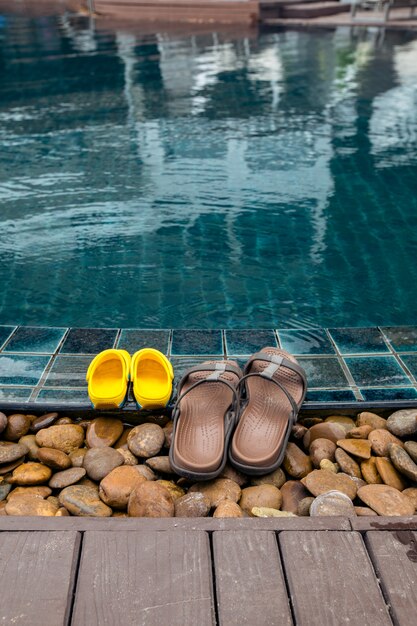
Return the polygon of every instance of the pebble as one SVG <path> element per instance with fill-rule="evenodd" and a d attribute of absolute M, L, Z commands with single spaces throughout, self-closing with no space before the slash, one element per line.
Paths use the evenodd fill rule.
<path fill-rule="evenodd" d="M 7 503 L 5 509 L 7 515 L 22 516 L 55 516 L 58 508 L 51 503 L 38 496 L 31 494 L 22 494 L 12 497 Z"/>
<path fill-rule="evenodd" d="M 65 425 L 72 424 L 73 422 L 73 420 L 69 417 L 62 417 L 60 418 L 55 421 L 56 425 Z M 82 425 L 82 422 L 79 422 L 80 425 Z"/>
<path fill-rule="evenodd" d="M 14 470 L 12 477 L 7 480 L 12 484 L 23 485 L 36 485 L 48 482 L 51 476 L 52 472 L 50 468 L 40 463 L 32 462 L 21 464 L 21 465 Z"/>
<path fill-rule="evenodd" d="M 0 465 L 0 476 L 2 476 L 6 475 L 10 473 L 25 461 L 25 456 L 24 456 L 11 463 Z"/>
<path fill-rule="evenodd" d="M 417 482 L 417 465 L 412 459 L 406 451 L 400 446 L 396 444 L 391 444 L 389 451 L 389 455 L 392 462 L 396 469 L 402 474 L 406 476 L 412 480 L 412 481 Z"/>
<path fill-rule="evenodd" d="M 7 515 L 5 508 L 7 503 L 4 499 L 4 501 L 0 501 L 0 516 L 3 515 Z"/>
<path fill-rule="evenodd" d="M 345 473 L 353 477 L 362 478 L 361 470 L 359 464 L 346 453 L 343 449 L 339 447 L 336 451 L 335 456 L 337 462 L 341 470 Z"/>
<path fill-rule="evenodd" d="M 12 441 L 17 441 L 23 436 L 27 434 L 30 428 L 31 424 L 31 418 L 28 416 L 20 414 L 13 414 L 8 417 L 8 421 L 7 426 L 2 435 L 5 440 Z"/>
<path fill-rule="evenodd" d="M 265 518 L 276 517 L 298 517 L 294 513 L 287 511 L 283 511 L 269 507 L 253 507 L 250 512 L 252 516 L 257 517 Z"/>
<path fill-rule="evenodd" d="M 317 417 L 307 417 L 300 419 L 299 422 L 300 423 L 308 429 L 315 425 L 322 423 L 323 423 L 324 419 Z"/>
<path fill-rule="evenodd" d="M 171 445 L 173 432 L 173 423 L 174 422 L 170 421 L 163 427 L 164 435 L 164 447 L 169 449 Z"/>
<path fill-rule="evenodd" d="M 358 415 L 356 422 L 357 427 L 368 425 L 372 427 L 372 430 L 379 429 L 387 429 L 387 420 L 373 413 L 369 412 L 363 412 Z"/>
<path fill-rule="evenodd" d="M 236 503 L 228 500 L 224 500 L 219 503 L 213 514 L 213 518 L 240 518 L 244 517 L 244 513 L 240 506 Z"/>
<path fill-rule="evenodd" d="M 169 492 L 173 498 L 173 499 L 175 503 L 175 500 L 185 495 L 185 491 L 180 486 L 176 484 L 172 481 L 164 480 L 157 480 L 156 482 L 161 485 L 165 487 Z"/>
<path fill-rule="evenodd" d="M 54 425 L 36 432 L 36 442 L 39 447 L 55 448 L 69 454 L 78 448 L 81 447 L 84 441 L 84 430 L 79 424 L 67 424 L 63 425 Z"/>
<path fill-rule="evenodd" d="M 127 441 L 129 433 L 133 430 L 133 427 L 125 427 L 122 434 L 121 435 L 117 441 L 115 442 L 114 446 L 117 450 L 120 446 L 126 449 L 128 449 Z"/>
<path fill-rule="evenodd" d="M 248 482 L 248 477 L 243 474 L 228 464 L 226 464 L 224 469 L 218 478 L 227 478 L 235 482 L 241 487 Z M 275 474 L 275 472 L 262 477 L 267 479 L 267 481 L 270 476 L 272 478 Z M 284 476 L 284 483 L 285 481 L 285 474 L 280 470 L 279 470 Z"/>
<path fill-rule="evenodd" d="M 268 484 L 263 485 L 247 487 L 242 490 L 240 501 L 238 502 L 242 510 L 250 514 L 253 507 L 265 507 L 277 509 L 281 509 L 282 497 L 280 490 L 272 485 Z"/>
<path fill-rule="evenodd" d="M 109 447 L 90 448 L 85 455 L 83 465 L 86 470 L 88 477 L 95 481 L 99 482 L 115 468 L 124 464 L 124 459 L 122 455 L 113 448 Z"/>
<path fill-rule="evenodd" d="M 301 500 L 298 505 L 297 514 L 299 516 L 309 516 L 310 512 L 310 509 L 311 505 L 315 498 L 313 497 L 306 497 Z"/>
<path fill-rule="evenodd" d="M 139 465 L 137 466 L 136 467 L 136 471 L 137 471 L 143 475 L 146 479 L 147 480 L 151 481 L 156 480 L 156 476 L 154 472 L 148 466 L 144 465 Z"/>
<path fill-rule="evenodd" d="M 339 475 L 342 476 L 346 476 L 350 478 L 355 484 L 357 489 L 368 484 L 361 478 L 359 478 L 355 476 L 351 476 L 344 473 L 340 473 Z"/>
<path fill-rule="evenodd" d="M 68 511 L 64 507 L 60 507 L 56 513 L 55 516 L 68 516 L 70 515 Z"/>
<path fill-rule="evenodd" d="M 167 456 L 156 456 L 151 458 L 150 458 L 145 461 L 146 465 L 156 472 L 166 474 L 173 474 L 175 473 L 170 464 L 169 457 Z"/>
<path fill-rule="evenodd" d="M 345 429 L 340 424 L 336 423 L 329 422 L 325 423 L 325 422 L 316 425 L 309 429 L 304 437 L 303 442 L 304 447 L 308 450 L 313 440 L 320 438 L 328 439 L 335 443 L 339 440 L 345 438 Z"/>
<path fill-rule="evenodd" d="M 261 476 L 251 478 L 250 483 L 253 486 L 258 486 L 264 484 L 270 484 L 280 489 L 286 481 L 286 476 L 284 472 L 281 468 L 277 468 L 274 472 Z"/>
<path fill-rule="evenodd" d="M 344 451 L 357 457 L 357 458 L 366 460 L 370 458 L 371 454 L 371 444 L 368 440 L 358 439 L 342 439 L 337 441 L 337 445 L 344 450 Z"/>
<path fill-rule="evenodd" d="M 37 455 L 39 448 L 37 444 L 35 435 L 31 434 L 27 434 L 19 439 L 19 443 L 25 446 L 28 450 L 27 454 L 27 458 L 32 461 L 38 461 Z"/>
<path fill-rule="evenodd" d="M 107 505 L 119 509 L 126 509 L 130 495 L 135 486 L 147 480 L 134 466 L 123 465 L 113 469 L 100 483 L 99 490 L 99 496 Z"/>
<path fill-rule="evenodd" d="M 138 465 L 138 460 L 130 451 L 127 447 L 120 447 L 116 450 L 123 456 L 124 460 L 124 465 L 133 466 Z"/>
<path fill-rule="evenodd" d="M 16 495 L 29 494 L 36 495 L 40 497 L 45 498 L 49 497 L 53 493 L 50 487 L 45 486 L 41 486 L 19 487 L 15 487 L 8 497 L 8 500 Z"/>
<path fill-rule="evenodd" d="M 232 480 L 220 478 L 204 482 L 199 482 L 192 485 L 187 493 L 200 492 L 207 496 L 210 501 L 211 508 L 216 508 L 222 500 L 229 500 L 234 502 L 238 502 L 242 493 L 240 486 Z"/>
<path fill-rule="evenodd" d="M 382 483 L 382 479 L 379 475 L 376 465 L 376 457 L 371 457 L 370 459 L 362 462 L 360 466 L 362 475 L 365 481 L 369 484 L 377 484 Z"/>
<path fill-rule="evenodd" d="M 76 483 L 87 474 L 85 468 L 75 468 L 71 467 L 71 468 L 55 473 L 50 480 L 48 484 L 51 488 L 56 489 L 62 489 Z"/>
<path fill-rule="evenodd" d="M 52 412 L 53 413 L 48 413 L 34 419 L 31 423 L 30 431 L 36 432 L 42 429 L 50 426 L 54 424 L 58 417 L 58 413 Z"/>
<path fill-rule="evenodd" d="M 112 509 L 99 499 L 98 493 L 94 488 L 87 486 L 77 484 L 66 487 L 60 493 L 58 497 L 60 505 L 66 508 L 72 515 L 84 517 L 110 517 L 112 514 Z"/>
<path fill-rule="evenodd" d="M 295 424 L 292 429 L 291 432 L 292 437 L 296 439 L 303 439 L 308 429 L 304 426 L 300 424 Z"/>
<path fill-rule="evenodd" d="M 146 459 L 157 455 L 163 446 L 165 439 L 164 430 L 156 424 L 147 423 L 134 427 L 129 433 L 127 441 L 129 449 L 135 456 Z"/>
<path fill-rule="evenodd" d="M 374 454 L 378 456 L 387 457 L 389 453 L 389 446 L 393 443 L 403 446 L 403 443 L 396 437 L 387 430 L 381 429 L 376 429 L 371 432 L 368 437 L 368 440 L 371 444 L 372 450 Z"/>
<path fill-rule="evenodd" d="M 387 420 L 387 429 L 394 435 L 401 437 L 412 435 L 417 433 L 417 409 L 405 409 L 394 412 Z"/>
<path fill-rule="evenodd" d="M 322 494 L 315 498 L 310 508 L 310 517 L 327 516 L 340 516 L 355 517 L 356 515 L 355 509 L 351 499 L 344 493 L 339 491 L 338 491 L 329 491 L 329 492 Z"/>
<path fill-rule="evenodd" d="M 367 439 L 369 434 L 373 430 L 371 426 L 365 424 L 365 425 L 353 428 L 353 429 L 348 432 L 346 437 L 348 438 L 359 439 Z"/>
<path fill-rule="evenodd" d="M 412 502 L 416 510 L 417 510 L 417 487 L 409 487 L 405 489 L 404 489 L 402 493 L 408 497 Z"/>
<path fill-rule="evenodd" d="M 339 416 L 335 415 L 337 416 L 330 416 L 325 419 L 325 423 L 335 423 L 341 425 L 344 429 L 346 434 L 352 430 L 355 426 L 355 422 L 352 418 L 345 416 Z"/>
<path fill-rule="evenodd" d="M 332 472 L 336 474 L 339 472 L 339 465 L 336 463 L 334 463 L 328 459 L 322 459 L 320 462 L 320 469 L 327 470 Z"/>
<path fill-rule="evenodd" d="M 188 493 L 181 497 L 175 500 L 174 505 L 175 513 L 175 517 L 204 517 L 208 515 L 211 505 L 209 498 L 200 492 L 195 492 L 191 493 Z M 218 505 L 220 506 L 224 504 L 236 504 L 230 501 L 223 501 Z"/>
<path fill-rule="evenodd" d="M 119 439 L 123 432 L 123 424 L 121 420 L 108 417 L 100 417 L 95 419 L 87 426 L 86 437 L 86 442 L 89 448 L 100 447 L 105 447 L 112 446 Z"/>
<path fill-rule="evenodd" d="M 4 464 L 13 462 L 18 460 L 28 452 L 28 447 L 20 443 L 6 442 L 0 441 L 0 464 Z"/>
<path fill-rule="evenodd" d="M 4 482 L 3 482 L 1 483 L 0 484 L 0 501 L 1 501 L 5 500 L 12 488 L 12 485 L 8 483 Z"/>
<path fill-rule="evenodd" d="M 5 414 L 1 412 L 0 413 L 0 434 L 3 433 L 3 432 L 7 426 L 7 418 Z"/>
<path fill-rule="evenodd" d="M 78 448 L 69 454 L 69 456 L 71 463 L 73 467 L 81 467 L 83 466 L 84 458 L 87 452 L 87 448 Z"/>
<path fill-rule="evenodd" d="M 288 475 L 294 478 L 301 478 L 307 475 L 313 468 L 310 457 L 303 452 L 296 444 L 289 442 L 286 449 L 283 462 L 283 467 Z"/>
<path fill-rule="evenodd" d="M 146 481 L 135 486 L 130 495 L 128 503 L 128 515 L 131 517 L 148 517 L 153 518 L 158 517 L 173 517 L 175 512 L 174 500 L 168 490 L 162 485 L 156 482 Z"/>
<path fill-rule="evenodd" d="M 335 459 L 336 444 L 332 441 L 328 439 L 321 438 L 317 438 L 311 443 L 309 451 L 310 457 L 315 468 L 319 468 L 321 461 L 325 459 L 329 460 L 333 462 Z"/>
<path fill-rule="evenodd" d="M 412 502 L 408 497 L 392 487 L 386 485 L 376 484 L 364 486 L 358 490 L 358 497 L 379 515 L 384 516 L 406 516 L 413 515 L 414 511 L 414 506 Z"/>
<path fill-rule="evenodd" d="M 352 500 L 356 497 L 357 489 L 355 482 L 349 476 L 334 473 L 326 470 L 314 470 L 314 471 L 301 480 L 306 487 L 314 496 L 318 496 L 329 491 L 340 491 L 344 493 Z"/>
<path fill-rule="evenodd" d="M 52 448 L 39 448 L 37 454 L 38 460 L 53 469 L 63 470 L 68 469 L 72 465 L 70 457 L 62 451 Z"/>
<path fill-rule="evenodd" d="M 377 516 L 377 513 L 370 508 L 369 507 L 355 506 L 355 511 L 357 516 Z"/>
<path fill-rule="evenodd" d="M 406 483 L 400 473 L 396 469 L 392 463 L 389 458 L 383 457 L 378 457 L 375 461 L 377 470 L 384 484 L 392 487 L 402 492 L 406 487 Z"/>
<path fill-rule="evenodd" d="M 299 481 L 295 481 L 289 480 L 281 487 L 282 503 L 280 508 L 284 511 L 288 511 L 297 514 L 299 502 L 305 498 L 309 496 L 309 493 L 303 484 Z"/>
<path fill-rule="evenodd" d="M 404 448 L 409 455 L 412 459 L 413 461 L 417 463 L 417 442 L 413 441 L 406 441 L 404 444 Z"/>

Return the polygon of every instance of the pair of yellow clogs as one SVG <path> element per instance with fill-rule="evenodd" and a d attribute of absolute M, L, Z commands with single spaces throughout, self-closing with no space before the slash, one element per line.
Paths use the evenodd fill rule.
<path fill-rule="evenodd" d="M 138 408 L 148 409 L 161 408 L 166 406 L 172 394 L 172 383 L 174 376 L 172 364 L 161 352 L 152 348 L 146 348 L 136 352 L 132 357 L 126 350 L 112 349 L 104 350 L 95 357 L 89 366 L 86 377 L 88 384 L 88 393 L 94 408 L 99 409 L 122 408 L 126 397 L 129 380 L 133 383 L 133 392 Z"/>

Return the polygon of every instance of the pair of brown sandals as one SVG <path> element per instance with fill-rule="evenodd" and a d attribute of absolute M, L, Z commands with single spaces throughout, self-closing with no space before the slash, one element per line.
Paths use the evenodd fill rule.
<path fill-rule="evenodd" d="M 235 361 L 227 360 L 205 362 L 188 370 L 178 384 L 178 398 L 173 410 L 173 437 L 170 452 L 170 463 L 176 473 L 191 480 L 209 480 L 221 475 L 228 459 L 235 468 L 244 473 L 252 475 L 265 475 L 281 466 L 290 434 L 305 396 L 307 385 L 305 372 L 292 355 L 278 348 L 266 347 L 250 357 L 242 371 Z"/>

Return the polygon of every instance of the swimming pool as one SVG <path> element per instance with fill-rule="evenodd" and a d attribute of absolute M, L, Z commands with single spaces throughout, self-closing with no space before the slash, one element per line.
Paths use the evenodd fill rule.
<path fill-rule="evenodd" d="M 236 38 L 220 34 L 173 37 L 93 29 L 86 20 L 60 16 L 32 19 L 5 15 L 0 24 L 0 324 L 182 328 L 296 327 L 415 324 L 417 308 L 417 36 L 404 32 L 385 33 L 385 38 L 361 31 L 280 32 Z"/>

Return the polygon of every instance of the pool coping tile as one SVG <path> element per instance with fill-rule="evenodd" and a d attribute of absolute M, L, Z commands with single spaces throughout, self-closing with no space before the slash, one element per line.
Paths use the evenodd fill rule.
<path fill-rule="evenodd" d="M 339 353 L 343 355 L 359 355 L 373 354 L 390 355 L 390 350 L 385 342 L 382 334 L 377 327 L 339 327 L 327 329 Z"/>

